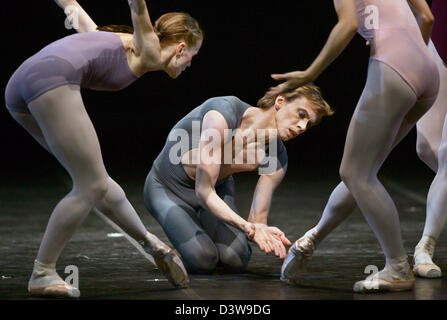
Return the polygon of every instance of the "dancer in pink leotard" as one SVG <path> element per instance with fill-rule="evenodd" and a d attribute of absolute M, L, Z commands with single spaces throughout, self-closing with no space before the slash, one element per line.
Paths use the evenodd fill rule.
<path fill-rule="evenodd" d="M 317 78 L 324 70 L 343 50 L 357 31 L 371 43 L 371 54 L 366 85 L 353 115 L 348 132 L 340 172 L 342 181 L 333 192 L 325 211 L 335 208 L 339 214 L 331 218 L 337 221 L 343 220 L 345 212 L 349 212 L 352 208 L 343 206 L 352 198 L 353 207 L 357 203 L 379 241 L 386 258 L 386 264 L 383 270 L 354 285 L 354 292 L 410 290 L 414 284 L 414 279 L 402 241 L 398 214 L 394 203 L 388 193 L 378 179 L 377 173 L 391 151 L 433 104 L 437 96 L 439 85 L 439 75 L 436 63 L 426 45 L 429 39 L 433 22 L 433 17 L 427 3 L 422 0 L 410 0 L 415 8 L 421 13 L 422 23 L 420 29 L 406 0 L 387 1 L 383 0 L 333 0 L 339 19 L 321 53 L 307 70 L 272 76 L 278 80 L 287 80 L 284 86 L 270 89 L 272 94 L 293 89 Z M 295 283 L 303 271 L 313 252 L 322 231 L 317 227 L 308 232 L 292 246 L 282 268 L 282 280 Z M 343 210 L 338 209 L 341 203 Z"/>
<path fill-rule="evenodd" d="M 437 174 L 431 186 L 427 201 L 427 216 L 423 236 L 415 248 L 413 272 L 420 277 L 429 278 L 438 278 L 442 276 L 441 268 L 433 262 L 434 249 L 441 232 L 447 222 L 446 206 L 447 190 L 446 168 L 447 162 L 446 153 L 447 125 L 447 68 L 436 48 L 447 44 L 447 37 L 439 38 L 429 42 L 429 49 L 435 58 L 440 76 L 440 86 L 438 96 L 435 102 L 428 112 L 417 122 L 417 153 L 421 160 L 427 164 Z M 316 227 L 315 241 L 309 243 L 314 245 L 321 242 L 325 237 L 348 217 L 357 207 L 353 197 L 342 192 L 340 187 L 333 192 L 319 222 Z M 443 7 L 434 0 L 432 7 L 435 17 L 443 17 L 440 7 L 447 12 L 447 4 Z M 437 33 L 445 32 L 443 21 L 437 19 L 433 31 Z M 308 258 L 301 260 L 303 269 L 313 253 L 308 250 Z M 423 23 L 419 12 L 413 8 L 413 12 L 416 16 L 419 24 Z M 438 43 L 442 38 L 444 43 Z"/>

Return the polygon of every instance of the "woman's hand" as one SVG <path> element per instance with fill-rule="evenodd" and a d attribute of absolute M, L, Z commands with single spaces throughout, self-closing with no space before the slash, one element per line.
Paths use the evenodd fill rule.
<path fill-rule="evenodd" d="M 333 28 L 325 45 L 317 57 L 309 67 L 304 71 L 298 71 L 277 75 L 271 75 L 275 80 L 287 80 L 284 84 L 270 89 L 267 94 L 271 96 L 293 90 L 310 82 L 315 80 L 341 53 L 349 43 L 356 33 L 358 28 L 358 24 L 356 8 L 354 0 L 334 0 L 334 6 L 338 16 L 338 22 Z"/>
<path fill-rule="evenodd" d="M 88 32 L 97 32 L 97 26 L 96 24 L 87 13 L 79 4 L 76 0 L 55 0 L 56 4 L 63 9 L 65 14 L 70 18 L 66 20 L 66 28 L 70 29 L 73 28 L 79 33 Z M 76 22 L 72 21 L 75 20 Z"/>
<path fill-rule="evenodd" d="M 314 80 L 314 77 L 307 71 L 296 71 L 283 74 L 273 74 L 271 75 L 273 79 L 281 81 L 282 80 L 287 81 L 275 87 L 270 88 L 266 95 L 272 96 L 292 91 L 301 86 L 305 85 Z"/>
<path fill-rule="evenodd" d="M 268 254 L 274 252 L 276 256 L 282 259 L 286 258 L 286 250 L 284 245 L 290 245 L 290 242 L 278 228 L 274 227 L 269 227 L 263 224 L 254 224 L 255 230 L 252 240 L 257 243 L 260 249 Z"/>

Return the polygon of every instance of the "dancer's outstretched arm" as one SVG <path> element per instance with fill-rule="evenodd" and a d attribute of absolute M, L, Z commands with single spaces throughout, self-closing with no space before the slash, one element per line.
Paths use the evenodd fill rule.
<path fill-rule="evenodd" d="M 410 2 L 413 6 L 418 12 L 420 17 L 420 24 L 421 32 L 425 42 L 428 44 L 431 34 L 434 22 L 434 17 L 430 9 L 430 8 L 425 0 L 409 0 Z"/>
<path fill-rule="evenodd" d="M 196 182 L 195 186 L 196 194 L 202 205 L 220 219 L 225 222 L 245 232 L 248 238 L 253 239 L 263 251 L 267 253 L 274 252 L 279 242 L 271 231 L 264 228 L 259 233 L 256 225 L 247 221 L 241 217 L 228 206 L 218 195 L 215 189 L 215 185 L 220 173 L 223 145 L 227 138 L 225 130 L 229 128 L 224 117 L 218 111 L 210 111 L 203 117 L 202 130 L 199 149 L 199 161 L 196 172 Z"/>
<path fill-rule="evenodd" d="M 135 55 L 140 58 L 144 66 L 148 69 L 159 67 L 161 60 L 161 48 L 159 39 L 151 22 L 148 10 L 146 5 L 145 0 L 128 0 L 131 12 L 132 22 L 134 30 L 133 40 L 135 48 Z"/>
<path fill-rule="evenodd" d="M 274 95 L 293 90 L 315 80 L 341 53 L 345 49 L 356 33 L 358 28 L 355 0 L 334 0 L 334 4 L 338 17 L 338 22 L 333 28 L 325 45 L 320 53 L 308 69 L 304 71 L 297 71 L 284 74 L 273 74 L 272 77 L 276 80 L 287 80 L 284 84 L 270 89 L 267 94 Z"/>
<path fill-rule="evenodd" d="M 290 246 L 291 242 L 286 238 L 284 233 L 279 228 L 271 226 L 268 226 L 268 217 L 274 192 L 277 186 L 280 184 L 284 177 L 287 169 L 287 165 L 274 173 L 269 175 L 261 175 L 258 181 L 255 191 L 249 215 L 248 221 L 254 223 L 258 228 L 257 232 L 261 232 L 263 230 L 267 230 L 274 234 L 277 239 L 281 241 L 282 245 L 276 245 L 274 249 L 276 255 L 283 259 L 286 255 L 286 250 L 284 246 Z"/>
<path fill-rule="evenodd" d="M 97 31 L 97 25 L 80 5 L 76 0 L 55 0 L 56 4 L 63 9 L 67 16 L 75 14 L 78 22 L 78 28 L 75 30 L 80 33 L 87 32 L 93 32 Z"/>

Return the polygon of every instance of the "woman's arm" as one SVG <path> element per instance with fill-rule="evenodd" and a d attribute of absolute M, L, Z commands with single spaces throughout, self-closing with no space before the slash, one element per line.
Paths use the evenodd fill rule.
<path fill-rule="evenodd" d="M 338 22 L 332 30 L 325 45 L 320 53 L 307 70 L 303 71 L 297 71 L 284 74 L 273 74 L 272 77 L 276 80 L 286 80 L 285 85 L 274 87 L 269 90 L 269 94 L 274 95 L 293 90 L 315 80 L 341 53 L 345 49 L 356 33 L 358 28 L 358 24 L 355 4 L 355 0 L 334 0 L 334 4 L 338 17 Z"/>
<path fill-rule="evenodd" d="M 141 62 L 149 68 L 157 66 L 161 63 L 161 48 L 158 36 L 156 35 L 155 30 L 151 22 L 148 10 L 146 5 L 145 0 L 128 0 L 129 6 L 130 6 L 132 22 L 134 30 L 133 40 L 135 47 L 135 55 L 141 58 Z"/>
<path fill-rule="evenodd" d="M 81 33 L 86 32 L 93 32 L 97 31 L 97 26 L 91 18 L 79 4 L 76 0 L 55 0 L 58 6 L 62 8 L 67 16 L 71 16 L 74 19 L 76 19 L 76 25 L 73 26 L 77 32 Z M 71 21 L 72 25 L 75 21 Z"/>
<path fill-rule="evenodd" d="M 273 195 L 276 188 L 280 183 L 284 177 L 287 169 L 287 165 L 271 175 L 261 175 L 258 181 L 255 191 L 248 219 L 248 221 L 254 223 L 257 227 L 257 232 L 260 232 L 260 229 L 268 230 L 270 232 L 276 237 L 278 241 L 274 245 L 275 254 L 284 259 L 286 255 L 286 250 L 284 246 L 290 246 L 291 242 L 286 238 L 284 233 L 278 227 L 269 227 L 267 221 L 271 206 Z"/>
<path fill-rule="evenodd" d="M 267 253 L 274 252 L 279 256 L 281 256 L 280 250 L 276 249 L 280 240 L 276 239 L 274 233 L 269 229 L 265 230 L 264 226 L 256 225 L 247 221 L 241 217 L 228 206 L 217 194 L 214 187 L 220 173 L 223 145 L 226 140 L 225 131 L 228 127 L 227 123 L 222 115 L 216 111 L 209 111 L 204 117 L 202 124 L 202 130 L 199 148 L 199 164 L 197 165 L 195 189 L 197 197 L 203 206 L 213 213 L 216 217 L 229 224 L 230 224 L 243 231 L 247 236 L 258 244 L 259 248 Z"/>
<path fill-rule="evenodd" d="M 410 2 L 413 6 L 418 12 L 420 16 L 420 24 L 421 32 L 425 42 L 428 44 L 431 34 L 434 22 L 434 17 L 426 1 L 424 0 L 410 0 Z"/>

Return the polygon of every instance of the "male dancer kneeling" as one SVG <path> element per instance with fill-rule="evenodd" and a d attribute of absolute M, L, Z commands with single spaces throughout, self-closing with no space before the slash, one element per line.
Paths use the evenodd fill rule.
<path fill-rule="evenodd" d="M 176 124 L 170 133 L 163 149 L 154 162 L 145 183 L 144 196 L 146 207 L 162 226 L 169 239 L 180 254 L 187 271 L 195 273 L 211 273 L 218 264 L 232 272 L 243 271 L 248 264 L 251 254 L 251 249 L 247 241 L 247 237 L 257 243 L 262 251 L 272 253 L 284 260 L 286 254 L 285 246 L 291 244 L 282 231 L 267 224 L 273 193 L 285 175 L 287 167 L 287 152 L 282 142 L 294 138 L 319 122 L 323 116 L 333 115 L 333 111 L 322 97 L 319 88 L 313 85 L 307 85 L 287 94 L 263 98 L 258 101 L 258 107 L 253 107 L 233 96 L 211 98 L 193 110 Z M 248 221 L 238 215 L 234 199 L 234 181 L 231 174 L 259 169 L 260 176 L 253 199 Z"/>

